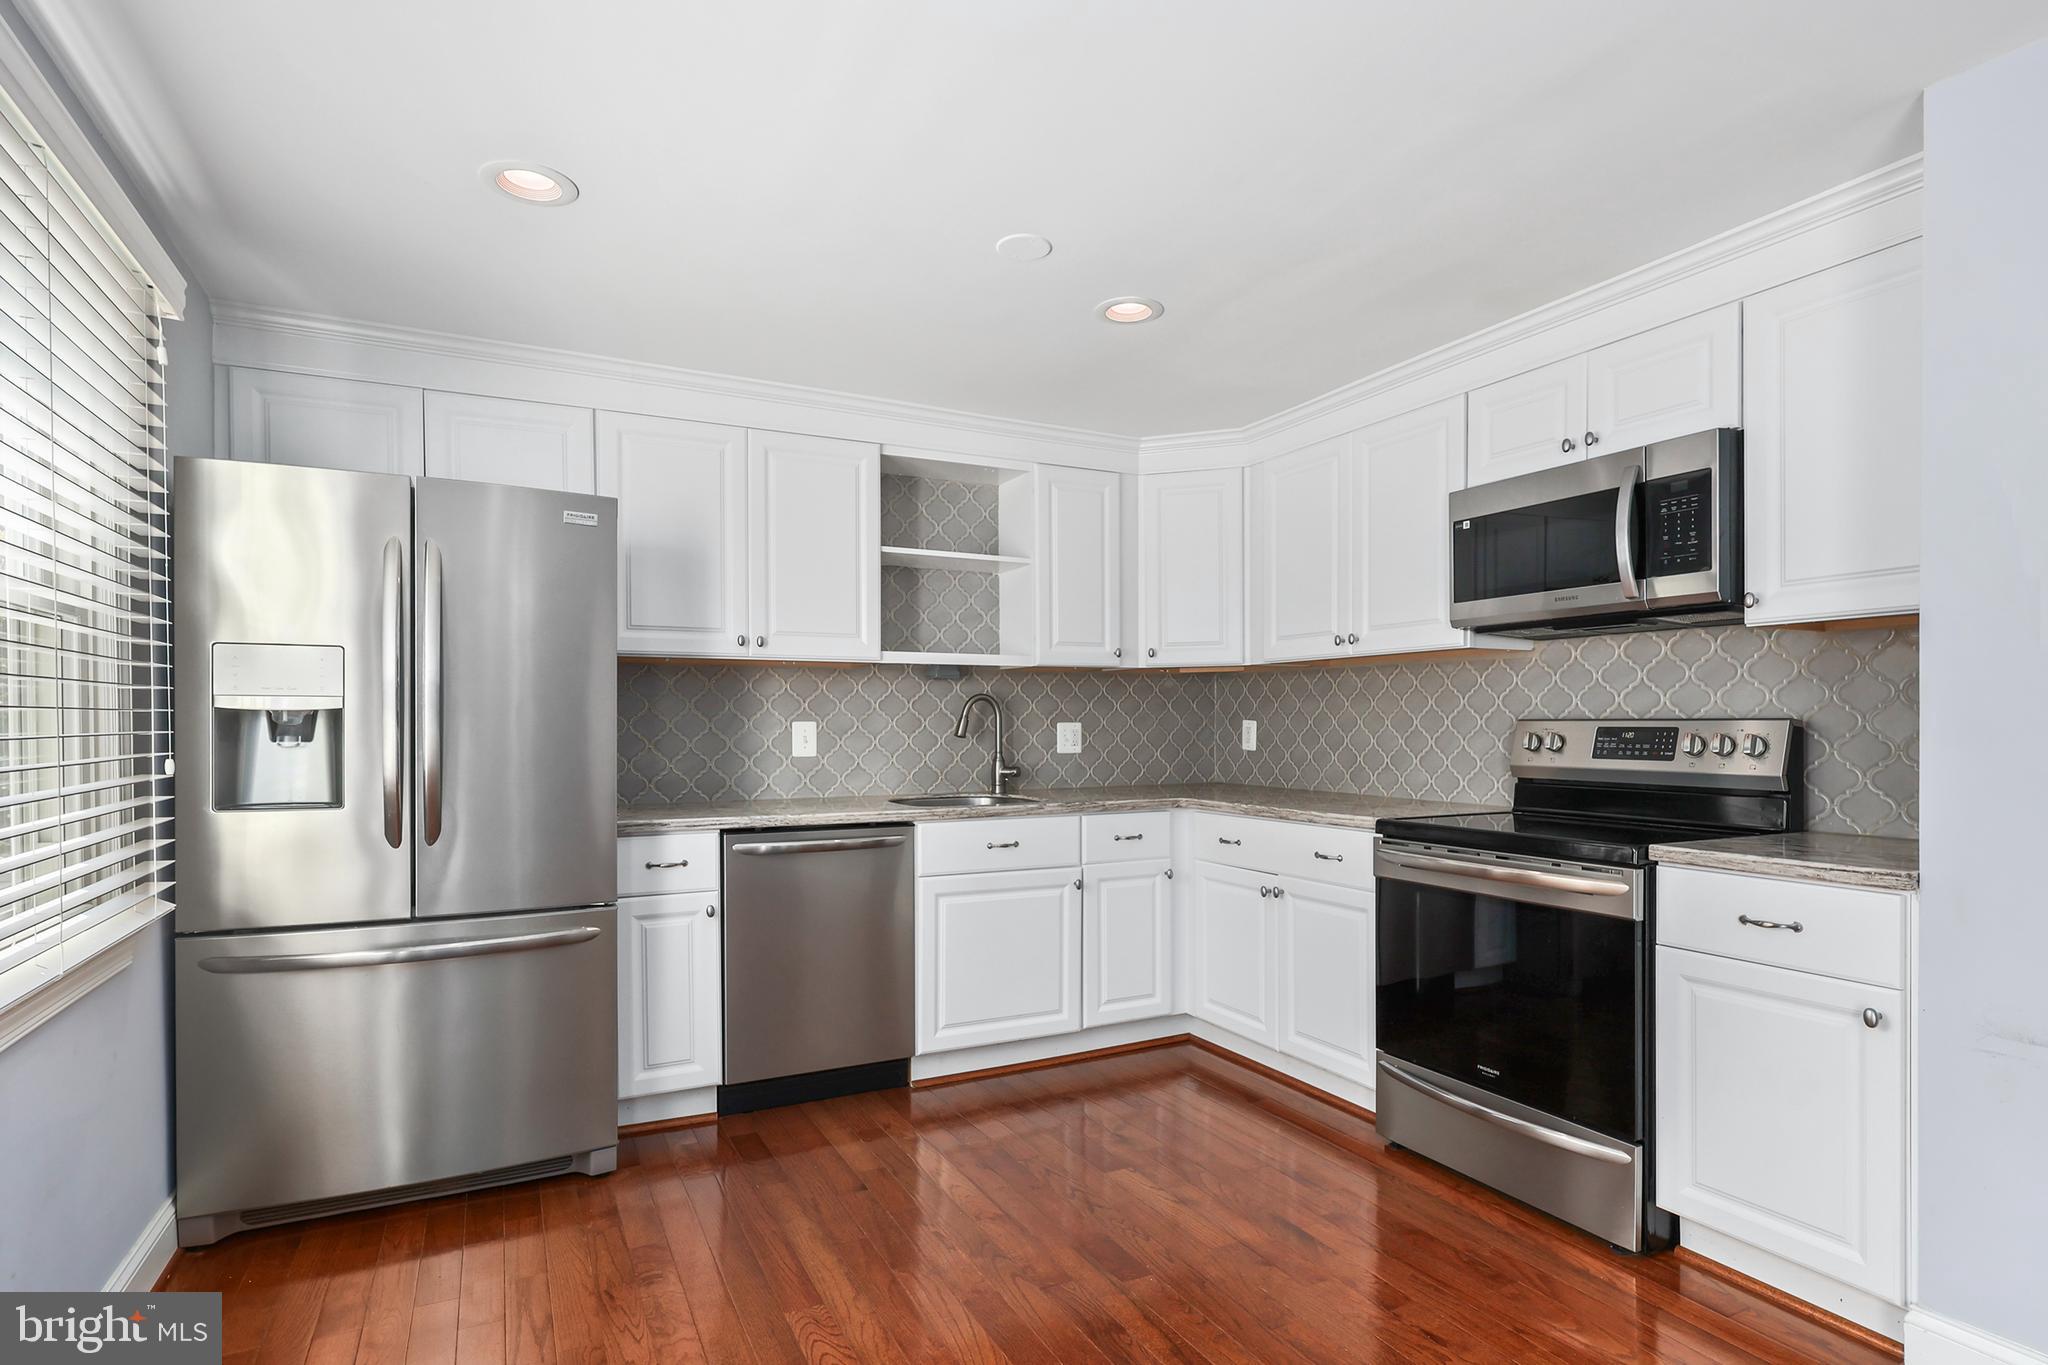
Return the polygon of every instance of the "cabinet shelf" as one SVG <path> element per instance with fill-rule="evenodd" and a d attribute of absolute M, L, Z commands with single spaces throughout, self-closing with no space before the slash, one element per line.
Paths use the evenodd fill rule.
<path fill-rule="evenodd" d="M 886 545 L 881 547 L 881 563 L 887 567 L 923 568 L 994 573 L 1029 565 L 1028 557 L 962 552 Z"/>

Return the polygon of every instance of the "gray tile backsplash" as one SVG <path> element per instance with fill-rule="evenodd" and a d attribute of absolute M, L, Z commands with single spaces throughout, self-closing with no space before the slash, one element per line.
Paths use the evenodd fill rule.
<path fill-rule="evenodd" d="M 1011 717 L 1011 755 L 1030 785 L 1057 786 L 1213 780 L 1487 802 L 1507 799 L 1506 737 L 1517 717 L 1788 715 L 1808 723 L 1809 824 L 1816 830 L 1913 836 L 1918 818 L 1918 633 L 1912 630 L 1826 633 L 1730 628 L 1542 642 L 1526 656 L 1211 675 L 973 671 L 960 681 L 935 682 L 909 667 L 795 668 L 620 664 L 620 800 L 640 804 L 723 798 L 977 789 L 985 783 L 989 744 L 982 716 L 966 741 L 951 737 L 960 701 L 978 689 L 997 694 Z M 813 760 L 788 757 L 790 721 L 819 721 L 821 753 Z M 1084 724 L 1083 754 L 1054 754 L 1054 724 L 1065 719 Z M 1245 754 L 1237 741 L 1240 719 L 1259 721 L 1259 750 Z"/>
<path fill-rule="evenodd" d="M 1000 652 L 999 591 L 996 576 L 984 572 L 890 565 L 881 571 L 882 646 L 885 650 L 992 654 Z M 885 545 L 980 554 L 998 553 L 998 493 L 994 485 L 886 473 L 881 479 L 881 536 Z"/>

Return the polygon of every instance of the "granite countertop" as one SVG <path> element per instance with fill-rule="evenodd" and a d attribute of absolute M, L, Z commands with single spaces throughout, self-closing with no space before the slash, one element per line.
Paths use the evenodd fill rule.
<path fill-rule="evenodd" d="M 1657 863 L 1895 891 L 1917 891 L 1919 884 L 1918 841 L 1911 839 L 1812 832 L 1776 835 L 1762 835 L 1651 846 L 1650 855 Z"/>
<path fill-rule="evenodd" d="M 1464 814 L 1503 809 L 1500 805 L 1465 804 L 1378 795 L 1317 792 L 1238 784 L 1171 784 L 1039 790 L 1021 789 L 1017 794 L 1036 798 L 1040 804 L 1000 808 L 929 809 L 891 805 L 887 795 L 729 801 L 620 807 L 617 831 L 623 836 L 695 830 L 842 825 L 1091 813 L 1146 809 L 1189 809 L 1370 830 L 1379 820 L 1414 816 Z"/>

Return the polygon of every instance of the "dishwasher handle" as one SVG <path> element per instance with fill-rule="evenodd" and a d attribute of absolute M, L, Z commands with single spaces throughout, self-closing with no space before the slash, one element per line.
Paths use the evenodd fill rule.
<path fill-rule="evenodd" d="M 895 847 L 906 843 L 907 835 L 884 835 L 804 840 L 737 843 L 728 846 L 728 852 L 751 856 L 775 856 L 788 854 L 851 851 Z"/>

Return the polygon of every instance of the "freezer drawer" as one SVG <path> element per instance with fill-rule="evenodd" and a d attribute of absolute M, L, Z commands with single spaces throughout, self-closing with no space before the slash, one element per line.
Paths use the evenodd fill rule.
<path fill-rule="evenodd" d="M 477 1174 L 616 1145 L 615 909 L 607 906 L 574 911 L 253 935 L 180 937 L 176 943 L 177 1207 L 182 1237 L 190 1220 L 256 1210 L 254 1223 L 294 1216 L 290 1206 Z"/>

